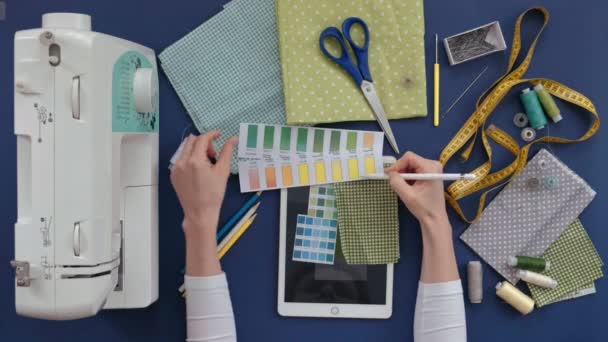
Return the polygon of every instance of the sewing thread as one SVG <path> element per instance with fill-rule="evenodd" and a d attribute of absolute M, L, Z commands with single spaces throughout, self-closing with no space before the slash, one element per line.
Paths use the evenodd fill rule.
<path fill-rule="evenodd" d="M 470 261 L 467 266 L 468 284 L 468 296 L 471 303 L 481 303 L 483 298 L 483 277 L 482 266 L 480 261 Z"/>
<path fill-rule="evenodd" d="M 540 287 L 553 289 L 558 285 L 557 281 L 547 276 L 534 272 L 526 270 L 517 270 L 517 276 L 526 282 L 536 285 Z"/>
<path fill-rule="evenodd" d="M 561 113 L 556 103 L 551 95 L 541 84 L 537 84 L 534 89 L 541 104 L 544 109 L 546 114 L 551 118 L 554 123 L 556 123 L 562 120 Z"/>
<path fill-rule="evenodd" d="M 529 88 L 525 88 L 520 95 L 520 99 L 524 108 L 530 124 L 535 130 L 539 130 L 544 128 L 548 123 L 545 115 L 538 98 L 537 94 Z"/>
<path fill-rule="evenodd" d="M 533 311 L 535 303 L 534 300 L 506 281 L 502 281 L 504 282 L 499 282 L 496 286 L 496 295 L 502 299 L 516 309 L 521 313 L 525 315 Z"/>
<path fill-rule="evenodd" d="M 542 258 L 537 257 L 521 256 L 515 256 L 509 258 L 508 263 L 509 266 L 514 267 L 521 269 L 528 270 L 536 272 L 541 272 L 549 270 L 551 265 L 550 261 L 546 261 Z"/>

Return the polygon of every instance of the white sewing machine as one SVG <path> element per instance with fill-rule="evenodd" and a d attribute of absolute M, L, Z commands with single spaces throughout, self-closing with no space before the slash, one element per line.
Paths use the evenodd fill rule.
<path fill-rule="evenodd" d="M 154 51 L 131 42 L 91 31 L 91 17 L 79 14 L 55 13 L 43 15 L 41 29 L 18 31 L 15 36 L 15 133 L 17 137 L 18 196 L 18 217 L 15 227 L 15 260 L 11 262 L 16 272 L 16 312 L 25 316 L 55 320 L 76 319 L 94 315 L 101 309 L 146 307 L 158 299 L 158 91 L 157 68 Z"/>

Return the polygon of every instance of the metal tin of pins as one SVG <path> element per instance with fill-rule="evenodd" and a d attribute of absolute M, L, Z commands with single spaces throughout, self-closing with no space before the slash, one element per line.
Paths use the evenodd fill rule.
<path fill-rule="evenodd" d="M 482 266 L 480 261 L 470 261 L 467 266 L 468 288 L 468 295 L 470 303 L 481 303 L 483 298 L 483 277 Z"/>
<path fill-rule="evenodd" d="M 499 282 L 496 286 L 496 295 L 502 299 L 516 309 L 521 313 L 525 315 L 533 311 L 535 303 L 534 300 L 506 281 L 502 281 L 504 282 Z"/>
<path fill-rule="evenodd" d="M 524 128 L 524 127 L 528 126 L 529 121 L 528 118 L 525 113 L 521 113 L 521 112 L 514 115 L 513 121 L 514 125 L 520 128 Z"/>
<path fill-rule="evenodd" d="M 527 270 L 518 270 L 516 274 L 517 276 L 526 282 L 532 284 L 545 288 L 554 289 L 558 285 L 557 281 L 549 277 L 542 274 Z"/>
<path fill-rule="evenodd" d="M 554 123 L 556 123 L 562 120 L 561 113 L 554 100 L 550 93 L 544 88 L 542 84 L 537 84 L 534 89 L 541 104 L 544 109 L 546 114 L 551 118 Z"/>
<path fill-rule="evenodd" d="M 544 112 L 538 98 L 537 93 L 528 88 L 522 90 L 522 92 L 520 95 L 520 99 L 525 110 L 527 116 L 530 123 L 531 127 L 537 130 L 543 129 L 548 123 Z"/>
<path fill-rule="evenodd" d="M 555 189 L 559 187 L 559 179 L 556 177 L 553 176 L 543 177 L 543 186 L 547 189 L 551 189 L 549 190 Z"/>
<path fill-rule="evenodd" d="M 536 137 L 536 132 L 533 128 L 529 127 L 526 127 L 522 129 L 521 133 L 521 137 L 523 141 L 529 142 L 533 141 Z"/>

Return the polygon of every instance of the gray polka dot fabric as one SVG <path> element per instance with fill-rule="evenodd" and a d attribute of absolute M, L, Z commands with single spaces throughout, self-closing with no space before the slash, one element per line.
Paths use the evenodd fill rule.
<path fill-rule="evenodd" d="M 541 256 L 545 251 L 579 215 L 597 194 L 585 181 L 545 149 L 542 149 L 530 160 L 524 169 L 487 207 L 478 221 L 470 226 L 461 236 L 462 240 L 501 275 L 513 284 L 518 281 L 514 269 L 508 266 L 507 261 L 510 256 L 520 255 L 531 256 Z"/>

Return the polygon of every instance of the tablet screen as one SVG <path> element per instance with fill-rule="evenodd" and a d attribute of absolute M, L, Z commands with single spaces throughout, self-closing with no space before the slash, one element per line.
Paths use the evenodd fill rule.
<path fill-rule="evenodd" d="M 309 187 L 300 187 L 287 189 L 287 205 L 285 267 L 285 288 L 284 298 L 285 302 L 302 303 L 331 303 L 386 305 L 387 265 L 347 265 L 338 248 L 337 247 L 333 265 L 320 264 L 294 261 L 292 259 L 298 214 L 306 214 L 308 207 Z"/>

